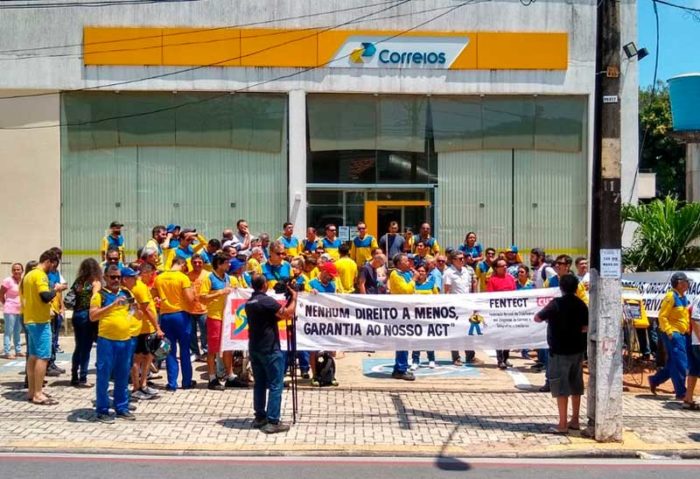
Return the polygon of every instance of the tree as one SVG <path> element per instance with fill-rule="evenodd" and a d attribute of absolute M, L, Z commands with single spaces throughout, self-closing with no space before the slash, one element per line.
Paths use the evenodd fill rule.
<path fill-rule="evenodd" d="M 662 197 L 670 195 L 680 198 L 685 198 L 685 147 L 669 135 L 672 125 L 672 121 L 668 86 L 664 82 L 659 81 L 656 88 L 648 87 L 640 90 L 639 99 L 639 123 L 640 131 L 639 135 L 641 155 L 639 169 L 649 169 L 656 173 L 656 189 L 657 196 Z"/>
<path fill-rule="evenodd" d="M 700 203 L 687 203 L 682 205 L 676 198 L 667 196 L 664 200 L 656 199 L 647 204 L 634 205 L 628 204 L 622 207 L 622 220 L 635 223 L 639 226 L 635 231 L 631 247 L 623 249 L 623 264 L 637 271 L 664 271 L 690 269 L 700 267 L 700 247 L 692 245 L 693 241 L 700 237 Z"/>

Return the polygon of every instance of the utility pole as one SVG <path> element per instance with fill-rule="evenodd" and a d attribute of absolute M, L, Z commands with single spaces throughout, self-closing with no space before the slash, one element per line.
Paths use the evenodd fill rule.
<path fill-rule="evenodd" d="M 620 103 L 620 6 L 617 0 L 600 0 L 597 9 L 597 36 L 596 75 L 592 202 L 590 316 L 588 359 L 590 378 L 588 393 L 588 427 L 585 432 L 599 442 L 622 441 L 622 368 L 621 353 L 622 349 L 621 320 L 622 316 L 621 295 L 621 145 L 620 140 L 621 126 Z"/>

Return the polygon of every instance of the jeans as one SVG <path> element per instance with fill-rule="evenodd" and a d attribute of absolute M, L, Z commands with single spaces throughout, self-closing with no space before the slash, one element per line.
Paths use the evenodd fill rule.
<path fill-rule="evenodd" d="M 537 349 L 537 362 L 541 363 L 545 372 L 545 386 L 549 385 L 549 377 L 547 372 L 549 363 L 549 349 Z"/>
<path fill-rule="evenodd" d="M 395 356 L 395 362 L 393 370 L 393 373 L 397 373 L 401 374 L 407 372 L 409 367 L 408 360 L 408 351 L 396 351 Z"/>
<path fill-rule="evenodd" d="M 297 351 L 297 356 L 299 364 L 299 367 L 302 373 L 308 373 L 310 370 L 310 351 Z M 289 359 L 289 355 L 287 351 L 282 351 L 285 367 L 285 371 L 294 366 L 294 362 Z"/>
<path fill-rule="evenodd" d="M 420 362 L 420 352 L 422 351 L 413 351 L 411 356 L 412 358 L 412 363 L 417 364 L 421 363 Z M 428 359 L 428 361 L 435 361 L 435 352 L 433 351 L 426 351 Z"/>
<path fill-rule="evenodd" d="M 250 359 L 255 381 L 253 395 L 255 418 L 260 419 L 266 418 L 269 422 L 274 424 L 279 422 L 281 411 L 282 392 L 284 388 L 284 378 L 285 364 L 283 352 L 279 350 L 265 353 L 250 351 Z"/>
<path fill-rule="evenodd" d="M 21 342 L 22 320 L 22 316 L 19 314 L 14 314 L 6 313 L 4 316 L 5 329 L 4 336 L 4 354 L 8 355 L 12 353 L 12 344 L 14 344 L 14 353 L 17 354 L 21 353 Z"/>
<path fill-rule="evenodd" d="M 190 387 L 192 380 L 192 367 L 190 355 L 191 327 L 191 323 L 190 314 L 181 311 L 179 312 L 162 314 L 160 318 L 161 328 L 164 333 L 166 338 L 171 342 L 171 350 L 166 359 L 167 377 L 168 388 L 172 390 L 176 389 L 180 366 L 182 371 L 182 387 Z M 178 346 L 180 349 L 180 365 L 178 363 Z"/>
<path fill-rule="evenodd" d="M 127 388 L 131 362 L 128 356 L 130 348 L 130 340 L 119 341 L 98 337 L 97 342 L 97 369 L 96 392 L 96 414 L 108 414 L 110 402 L 108 394 L 110 376 L 114 376 L 114 408 L 117 413 L 127 413 L 129 401 Z"/>
<path fill-rule="evenodd" d="M 475 357 L 475 351 L 470 350 L 466 350 L 464 351 L 465 355 L 465 362 L 470 363 L 474 361 Z M 451 351 L 451 355 L 452 359 L 453 362 L 459 360 L 460 358 L 459 351 Z"/>
<path fill-rule="evenodd" d="M 660 335 L 667 352 L 668 358 L 665 366 L 654 375 L 649 378 L 650 383 L 656 386 L 660 385 L 669 379 L 673 382 L 676 399 L 681 399 L 685 397 L 686 391 L 686 387 L 685 383 L 688 366 L 688 357 L 687 355 L 691 345 L 691 336 L 688 334 L 684 335 L 675 331 L 671 337 L 663 333 Z"/>
<path fill-rule="evenodd" d="M 649 344 L 647 332 L 647 328 L 637 328 L 635 329 L 639 345 L 640 353 L 646 356 L 651 356 L 651 350 Z"/>
<path fill-rule="evenodd" d="M 55 362 L 57 352 L 59 345 L 59 337 L 61 328 L 63 324 L 63 315 L 57 314 L 51 317 L 51 330 L 52 334 L 51 353 L 50 364 L 54 364 Z"/>
<path fill-rule="evenodd" d="M 510 350 L 498 350 L 496 351 L 497 355 L 497 362 L 500 363 L 504 363 L 508 361 L 510 356 Z"/>
<path fill-rule="evenodd" d="M 471 336 L 475 333 L 478 335 L 482 335 L 479 323 L 471 323 L 469 328 L 468 335 Z"/>
<path fill-rule="evenodd" d="M 202 354 L 206 354 L 208 348 L 207 345 L 207 333 L 206 322 L 207 314 L 191 314 L 191 330 L 190 351 L 194 353 L 197 357 Z M 197 328 L 199 328 L 200 335 L 201 351 L 197 341 Z"/>
<path fill-rule="evenodd" d="M 75 340 L 75 348 L 72 357 L 71 382 L 75 382 L 86 383 L 89 366 L 89 361 L 93 343 L 96 336 L 96 323 L 89 320 L 89 310 L 82 310 L 80 311 L 75 311 L 72 318 L 72 322 Z"/>

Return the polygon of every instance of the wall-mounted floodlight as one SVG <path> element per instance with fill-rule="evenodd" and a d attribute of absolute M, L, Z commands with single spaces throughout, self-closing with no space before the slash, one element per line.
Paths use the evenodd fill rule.
<path fill-rule="evenodd" d="M 631 59 L 636 56 L 638 61 L 644 58 L 650 54 L 646 48 L 637 49 L 637 48 L 634 42 L 631 42 L 623 46 L 623 49 L 628 59 Z"/>

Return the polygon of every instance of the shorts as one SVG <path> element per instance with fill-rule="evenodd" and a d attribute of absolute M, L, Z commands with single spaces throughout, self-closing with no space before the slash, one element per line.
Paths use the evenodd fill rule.
<path fill-rule="evenodd" d="M 151 335 L 148 333 L 137 335 L 137 341 L 135 349 L 135 354 L 146 355 L 151 353 L 148 347 L 148 337 L 150 336 Z"/>
<path fill-rule="evenodd" d="M 207 317 L 206 321 L 207 343 L 208 350 L 206 351 L 210 354 L 215 354 L 221 352 L 222 326 L 223 321 L 218 319 L 214 319 Z"/>
<path fill-rule="evenodd" d="M 700 377 L 700 345 L 692 345 L 688 351 L 688 376 Z"/>
<path fill-rule="evenodd" d="M 25 325 L 28 339 L 28 355 L 47 360 L 52 357 L 52 337 L 51 322 L 45 323 L 30 323 Z"/>
<path fill-rule="evenodd" d="M 583 370 L 582 366 L 584 357 L 584 353 L 570 354 L 568 355 L 554 354 L 550 350 L 547 372 L 548 379 L 550 384 L 552 397 L 578 396 L 583 395 L 584 391 Z"/>

